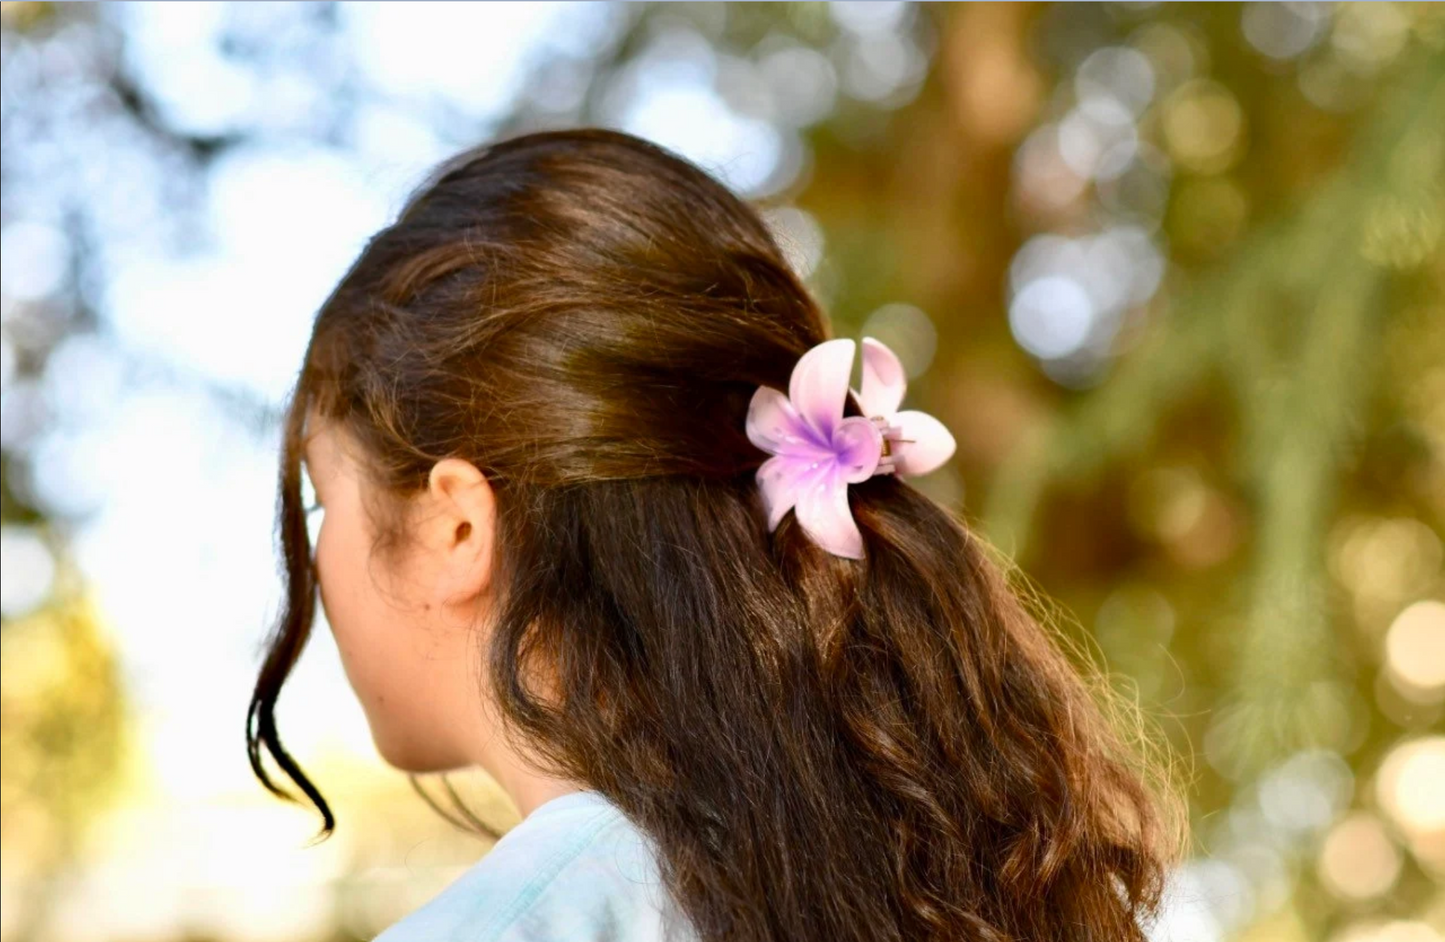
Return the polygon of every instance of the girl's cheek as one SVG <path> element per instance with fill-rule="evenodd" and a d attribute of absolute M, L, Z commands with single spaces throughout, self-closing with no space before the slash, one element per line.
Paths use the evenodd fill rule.
<path fill-rule="evenodd" d="M 324 535 L 325 529 L 323 521 L 321 526 L 314 528 L 312 532 L 312 538 L 311 555 L 313 567 L 316 571 L 319 579 L 322 570 L 324 553 L 323 554 Z"/>
<path fill-rule="evenodd" d="M 329 622 L 331 614 L 326 604 L 327 588 L 331 580 L 328 564 L 330 557 L 326 535 L 327 531 L 324 521 L 318 531 L 312 553 L 313 561 L 313 566 L 315 570 L 322 607 L 326 610 Z"/>

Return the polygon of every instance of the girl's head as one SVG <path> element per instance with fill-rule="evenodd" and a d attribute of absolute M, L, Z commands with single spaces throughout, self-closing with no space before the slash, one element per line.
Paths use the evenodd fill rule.
<path fill-rule="evenodd" d="M 253 697 L 247 730 L 255 773 L 280 795 L 260 762 L 263 747 L 321 810 L 328 833 L 333 821 L 323 798 L 279 744 L 273 705 L 310 632 L 317 589 L 383 757 L 408 772 L 469 765 L 498 728 L 525 744 L 541 770 L 604 792 L 655 838 L 669 886 L 705 939 L 1142 940 L 1138 918 L 1157 902 L 1163 874 L 1183 835 L 1176 800 L 1117 734 L 1105 686 L 1086 683 L 1010 588 L 1008 574 L 954 515 L 888 474 L 849 486 L 849 503 L 864 539 L 865 559 L 837 558 L 811 542 L 790 513 L 771 534 L 753 475 L 766 456 L 746 438 L 744 416 L 759 384 L 784 389 L 798 356 L 830 336 L 827 321 L 754 211 L 693 164 L 618 131 L 590 129 L 529 134 L 465 153 L 443 165 L 369 244 L 320 310 L 286 421 L 279 506 L 289 594 Z M 303 455 L 327 512 L 313 559 L 300 490 Z"/>
<path fill-rule="evenodd" d="M 491 603 L 491 553 L 494 540 L 495 496 L 485 476 L 467 460 L 449 457 L 434 464 L 423 489 L 409 497 L 406 526 L 409 546 L 383 566 L 373 566 L 370 558 L 376 535 L 370 507 L 384 492 L 384 484 L 370 480 L 371 468 L 348 426 L 315 413 L 309 417 L 303 447 L 304 461 L 316 490 L 318 509 L 325 513 L 313 554 L 321 598 L 349 681 L 361 702 L 381 755 L 395 767 L 415 772 L 439 771 L 476 763 L 478 746 L 486 740 L 478 728 L 480 703 L 474 686 L 481 655 L 473 627 Z"/>

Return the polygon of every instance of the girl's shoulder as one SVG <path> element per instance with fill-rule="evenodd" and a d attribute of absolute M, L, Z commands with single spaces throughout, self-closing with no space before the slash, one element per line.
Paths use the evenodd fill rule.
<path fill-rule="evenodd" d="M 659 880 L 654 844 L 606 796 L 591 790 L 568 793 L 541 805 L 503 836 L 483 858 L 432 900 L 380 934 L 373 942 L 532 942 L 549 939 L 570 942 L 695 942 L 696 938 Z"/>

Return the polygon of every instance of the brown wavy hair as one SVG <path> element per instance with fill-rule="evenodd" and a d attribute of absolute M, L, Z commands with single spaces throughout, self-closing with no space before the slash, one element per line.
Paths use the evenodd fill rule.
<path fill-rule="evenodd" d="M 321 308 L 285 420 L 279 507 L 288 591 L 247 715 L 252 770 L 271 792 L 296 800 L 262 768 L 262 747 L 335 828 L 331 810 L 278 740 L 274 703 L 312 628 L 317 583 L 301 500 L 301 440 L 308 408 L 341 423 L 362 445 L 388 506 L 376 508 L 381 549 L 403 546 L 406 496 L 423 491 L 433 463 L 459 455 L 485 472 L 497 494 L 498 595 L 486 668 L 504 718 L 558 774 L 600 790 L 656 841 L 663 879 L 707 942 L 944 940 L 1058 942 L 1140 941 L 1183 840 L 1184 819 L 1163 760 L 1098 677 L 1077 668 L 1010 578 L 1010 569 L 952 513 L 895 476 L 878 476 L 848 488 L 867 558 L 836 558 L 810 542 L 791 514 L 770 534 L 753 475 L 766 456 L 746 439 L 743 417 L 758 384 L 784 389 L 799 355 L 830 336 L 830 326 L 755 209 L 695 165 L 651 143 L 617 131 L 589 128 L 525 134 L 460 153 L 437 168 L 366 247 Z M 556 697 L 542 696 L 536 678 L 551 677 Z"/>

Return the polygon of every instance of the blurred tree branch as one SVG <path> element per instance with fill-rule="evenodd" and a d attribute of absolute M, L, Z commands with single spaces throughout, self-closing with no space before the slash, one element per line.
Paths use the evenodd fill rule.
<path fill-rule="evenodd" d="M 1347 161 L 1295 212 L 1254 229 L 1220 267 L 1173 286 L 1171 304 L 1106 384 L 1057 416 L 998 469 L 983 517 L 987 531 L 1021 558 L 1029 552 L 1036 515 L 1049 488 L 1094 477 L 1106 466 L 1145 451 L 1179 406 L 1220 380 L 1231 393 L 1242 442 L 1236 474 L 1256 514 L 1254 565 L 1242 637 L 1221 711 L 1230 729 L 1235 774 L 1244 775 L 1286 750 L 1307 745 L 1324 712 L 1341 709 L 1325 684 L 1335 677 L 1324 557 L 1326 529 L 1336 509 L 1337 485 L 1361 432 L 1360 414 L 1379 386 L 1377 345 L 1395 309 L 1391 288 L 1438 251 L 1445 208 L 1445 128 L 1435 116 L 1445 113 L 1445 55 L 1418 45 L 1355 140 Z"/>

